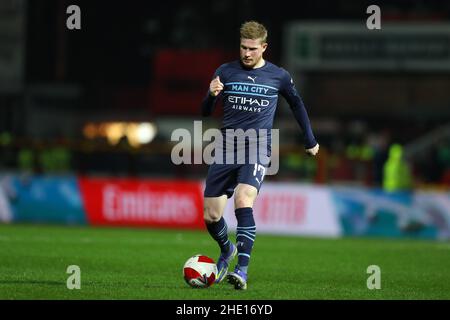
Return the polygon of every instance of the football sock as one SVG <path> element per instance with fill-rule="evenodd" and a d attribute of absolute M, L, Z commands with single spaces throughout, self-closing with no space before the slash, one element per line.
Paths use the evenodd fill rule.
<path fill-rule="evenodd" d="M 236 237 L 238 253 L 238 268 L 243 272 L 247 273 L 248 265 L 256 234 L 256 228 L 254 219 L 253 214 L 253 209 L 250 207 L 243 208 L 239 208 L 235 210 L 235 214 L 237 219 L 237 228 Z"/>
<path fill-rule="evenodd" d="M 219 245 L 222 253 L 227 253 L 229 249 L 230 245 L 229 239 L 228 238 L 227 225 L 224 218 L 222 216 L 219 221 L 211 223 L 210 224 L 206 223 L 206 226 L 209 233 L 212 237 Z"/>

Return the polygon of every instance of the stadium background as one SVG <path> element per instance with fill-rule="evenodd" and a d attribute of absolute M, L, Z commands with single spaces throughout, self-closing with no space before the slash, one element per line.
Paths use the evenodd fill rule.
<path fill-rule="evenodd" d="M 439 283 L 439 272 L 450 265 L 446 254 L 450 230 L 450 4 L 443 1 L 302 1 L 300 10 L 293 10 L 291 2 L 247 1 L 173 1 L 168 5 L 161 2 L 135 1 L 131 4 L 112 1 L 42 1 L 9 0 L 0 2 L 0 220 L 3 233 L 0 241 L 25 251 L 24 237 L 55 244 L 37 235 L 71 232 L 72 228 L 53 229 L 49 226 L 91 226 L 86 229 L 101 233 L 100 226 L 111 227 L 115 236 L 124 237 L 143 231 L 132 227 L 143 227 L 149 238 L 200 238 L 198 246 L 177 247 L 177 271 L 187 256 L 203 250 L 215 257 L 214 247 L 204 230 L 202 218 L 202 190 L 207 168 L 204 164 L 174 165 L 171 160 L 171 133 L 178 128 L 192 129 L 194 120 L 203 120 L 203 129 L 220 126 L 220 107 L 214 118 L 202 119 L 199 114 L 199 105 L 206 92 L 212 73 L 222 62 L 237 58 L 239 25 L 244 21 L 254 19 L 264 23 L 269 31 L 267 59 L 290 71 L 304 100 L 321 149 L 318 158 L 307 157 L 303 150 L 301 132 L 281 97 L 274 128 L 280 128 L 280 169 L 276 176 L 267 176 L 255 209 L 261 244 L 265 235 L 291 243 L 330 240 L 330 248 L 341 241 L 373 239 L 379 248 L 423 245 L 438 246 L 433 257 L 437 270 L 431 279 Z M 70 296 L 35 290 L 31 296 L 14 295 L 22 290 L 16 279 L 21 277 L 12 268 L 2 273 L 3 298 L 65 298 Z M 404 175 L 385 178 L 389 149 L 396 144 L 403 146 L 403 158 L 393 168 L 406 168 Z M 381 30 L 366 29 L 367 7 L 375 3 L 381 7 Z M 77 4 L 81 10 L 81 30 L 67 30 L 67 6 Z M 2 258 L 12 264 L 19 254 L 4 249 Z M 231 202 L 225 211 L 231 230 L 235 227 Z M 388 294 L 380 297 L 414 298 L 423 296 Z M 435 297 L 448 299 L 443 288 L 439 287 Z M 394 187 L 387 187 L 385 179 L 395 179 Z M 282 298 L 317 297 L 296 294 Z M 336 293 L 318 297 L 348 297 Z M 109 297 L 103 291 L 90 297 Z M 26 254 L 39 250 L 31 245 Z M 135 296 L 125 294 L 112 297 L 126 298 Z M 72 234 L 60 239 L 72 239 Z"/>

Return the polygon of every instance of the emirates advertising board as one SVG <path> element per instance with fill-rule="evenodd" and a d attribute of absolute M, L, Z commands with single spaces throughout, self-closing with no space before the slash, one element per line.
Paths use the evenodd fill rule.
<path fill-rule="evenodd" d="M 88 222 L 92 225 L 119 225 L 197 229 L 204 228 L 202 212 L 202 199 L 201 184 L 196 182 L 154 180 L 79 178 L 79 185 L 83 200 Z"/>

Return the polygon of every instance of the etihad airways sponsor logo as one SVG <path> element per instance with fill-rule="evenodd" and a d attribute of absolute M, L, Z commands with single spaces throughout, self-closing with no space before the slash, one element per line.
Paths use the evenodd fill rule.
<path fill-rule="evenodd" d="M 251 107 L 239 105 L 234 105 L 233 104 L 232 109 L 237 110 L 252 112 L 261 112 L 261 108 Z"/>
<path fill-rule="evenodd" d="M 230 95 L 229 97 L 228 95 L 228 101 L 231 103 L 242 105 L 247 104 L 251 106 L 265 107 L 269 105 L 270 101 L 266 99 L 261 99 L 246 97 L 234 96 Z"/>

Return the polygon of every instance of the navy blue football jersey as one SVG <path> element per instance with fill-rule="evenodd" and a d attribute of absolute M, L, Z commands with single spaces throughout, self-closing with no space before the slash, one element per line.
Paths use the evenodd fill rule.
<path fill-rule="evenodd" d="M 202 104 L 202 113 L 205 117 L 211 114 L 217 99 L 223 99 L 223 122 L 222 129 L 241 129 L 245 130 L 250 129 L 272 129 L 279 94 L 285 98 L 292 110 L 295 118 L 303 131 L 305 147 L 310 148 L 316 145 L 316 140 L 313 134 L 308 115 L 302 100 L 296 88 L 290 75 L 286 70 L 266 61 L 263 67 L 252 69 L 243 68 L 239 61 L 234 61 L 222 65 L 217 69 L 213 77 L 219 76 L 220 80 L 224 85 L 224 88 L 217 97 L 213 97 L 208 93 Z"/>

